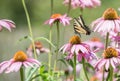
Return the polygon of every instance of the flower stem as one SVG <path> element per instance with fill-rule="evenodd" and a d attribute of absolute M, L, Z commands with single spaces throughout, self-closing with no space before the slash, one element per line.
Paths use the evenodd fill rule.
<path fill-rule="evenodd" d="M 37 59 L 37 55 L 36 54 L 34 42 L 33 38 L 32 29 L 30 21 L 30 18 L 26 7 L 25 2 L 26 1 L 22 0 L 23 7 L 26 15 L 28 25 L 29 31 L 29 32 L 31 39 L 33 47 L 34 53 L 35 58 Z"/>
<path fill-rule="evenodd" d="M 104 64 L 103 69 L 102 81 L 104 81 L 105 70 L 105 66 Z"/>
<path fill-rule="evenodd" d="M 83 15 L 83 10 L 84 9 L 80 8 L 80 15 Z"/>
<path fill-rule="evenodd" d="M 105 44 L 105 50 L 108 46 L 109 38 L 109 32 L 107 32 Z"/>
<path fill-rule="evenodd" d="M 74 69 L 73 67 L 74 71 L 74 81 L 76 81 L 76 54 L 74 54 Z"/>
<path fill-rule="evenodd" d="M 56 24 L 57 28 L 57 43 L 56 50 L 56 54 L 54 66 L 54 72 L 57 64 L 58 55 L 59 45 L 60 34 L 59 27 L 59 22 L 57 20 Z"/>
<path fill-rule="evenodd" d="M 51 0 L 51 16 L 53 13 L 53 0 Z"/>
<path fill-rule="evenodd" d="M 48 57 L 49 55 L 48 60 L 48 64 L 49 70 L 48 71 L 50 75 L 51 65 L 51 45 L 49 43 L 49 47 L 50 51 Z M 52 27 L 50 27 L 49 38 L 50 42 L 52 42 Z"/>
<path fill-rule="evenodd" d="M 113 81 L 113 68 L 114 67 L 110 66 L 110 78 L 109 76 L 110 80 L 111 81 Z"/>
<path fill-rule="evenodd" d="M 53 6 L 53 0 L 51 0 L 51 16 L 53 13 L 53 8 L 54 4 Z"/>
<path fill-rule="evenodd" d="M 20 69 L 20 73 L 21 81 L 24 81 L 24 72 L 22 66 Z"/>
<path fill-rule="evenodd" d="M 87 79 L 87 81 L 89 81 L 89 80 L 85 67 L 85 60 L 86 59 L 82 58 L 83 68 L 85 75 Z"/>
<path fill-rule="evenodd" d="M 69 2 L 67 14 L 69 15 L 71 8 L 71 0 L 69 0 Z"/>
<path fill-rule="evenodd" d="M 109 32 L 107 32 L 106 36 L 105 45 L 105 49 L 107 49 L 109 40 Z M 105 71 L 105 67 L 104 65 L 103 70 L 102 81 L 104 81 L 104 75 Z"/>

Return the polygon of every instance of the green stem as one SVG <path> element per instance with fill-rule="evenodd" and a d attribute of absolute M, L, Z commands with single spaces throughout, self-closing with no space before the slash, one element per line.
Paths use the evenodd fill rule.
<path fill-rule="evenodd" d="M 51 16 L 53 13 L 53 8 L 54 4 L 53 6 L 53 0 L 51 0 Z"/>
<path fill-rule="evenodd" d="M 59 47 L 59 43 L 60 35 L 59 26 L 59 22 L 57 20 L 56 24 L 57 28 L 57 43 L 56 50 L 56 54 L 54 66 L 54 72 L 57 64 L 58 55 Z"/>
<path fill-rule="evenodd" d="M 71 8 L 71 0 L 69 0 L 68 11 L 67 10 L 67 15 L 69 15 Z"/>
<path fill-rule="evenodd" d="M 104 64 L 103 69 L 102 81 L 104 81 L 104 77 L 105 73 L 104 75 L 105 71 L 105 66 Z"/>
<path fill-rule="evenodd" d="M 20 73 L 21 81 L 24 81 L 24 72 L 22 66 L 20 69 Z"/>
<path fill-rule="evenodd" d="M 26 7 L 25 2 L 26 1 L 22 0 L 23 7 L 26 15 L 28 25 L 29 31 L 29 32 L 31 39 L 33 47 L 34 53 L 35 58 L 37 59 L 37 55 L 36 54 L 34 42 L 33 38 L 32 29 L 30 21 L 30 18 Z"/>
<path fill-rule="evenodd" d="M 73 67 L 74 71 L 73 69 L 74 73 L 74 81 L 76 81 L 76 54 L 74 54 L 74 69 Z"/>
<path fill-rule="evenodd" d="M 86 71 L 85 64 L 85 60 L 86 59 L 82 58 L 83 68 L 87 81 L 89 81 L 89 79 Z"/>
<path fill-rule="evenodd" d="M 111 81 L 113 81 L 113 68 L 114 67 L 110 66 L 110 78 L 109 76 L 110 80 Z"/>
<path fill-rule="evenodd" d="M 60 36 L 59 23 L 58 21 L 56 25 L 57 27 L 57 55 L 58 55 L 59 46 Z M 57 56 L 55 57 L 57 58 Z"/>
<path fill-rule="evenodd" d="M 80 8 L 80 15 L 84 14 L 83 13 L 83 9 Z"/>
<path fill-rule="evenodd" d="M 49 47 L 50 51 L 48 57 L 49 55 L 48 60 L 49 58 L 48 63 L 49 70 L 48 71 L 50 75 L 51 65 L 51 44 L 49 44 Z M 52 27 L 50 27 L 49 37 L 49 41 L 52 42 Z"/>
<path fill-rule="evenodd" d="M 108 46 L 109 38 L 109 32 L 107 32 L 105 44 L 105 50 Z"/>
<path fill-rule="evenodd" d="M 105 45 L 105 49 L 107 49 L 109 40 L 109 32 L 107 32 L 106 36 Z M 104 75 L 105 71 L 105 67 L 104 65 L 103 70 L 102 81 L 104 81 Z"/>
<path fill-rule="evenodd" d="M 49 48 L 50 50 L 48 58 L 48 66 L 49 68 L 48 71 L 50 75 L 51 65 L 51 55 L 52 57 L 51 53 L 52 49 L 51 51 L 51 44 L 49 44 Z M 52 27 L 50 27 L 49 37 L 49 41 L 52 42 Z M 51 16 L 53 13 L 53 0 L 51 0 Z"/>

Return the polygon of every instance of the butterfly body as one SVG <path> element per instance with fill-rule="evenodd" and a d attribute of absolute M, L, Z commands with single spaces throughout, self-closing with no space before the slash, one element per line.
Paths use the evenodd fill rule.
<path fill-rule="evenodd" d="M 75 33 L 81 35 L 79 34 L 83 34 L 90 35 L 91 33 L 91 31 L 88 26 L 86 26 L 83 19 L 81 15 L 79 16 L 81 17 L 75 18 L 74 19 L 74 25 L 73 23 Z"/>

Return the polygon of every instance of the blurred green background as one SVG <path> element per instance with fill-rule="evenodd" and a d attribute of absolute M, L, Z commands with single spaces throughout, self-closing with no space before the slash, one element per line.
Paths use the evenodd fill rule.
<path fill-rule="evenodd" d="M 11 59 L 16 51 L 21 50 L 26 51 L 26 49 L 29 45 L 31 43 L 29 39 L 28 41 L 27 39 L 20 42 L 17 41 L 25 36 L 29 35 L 29 32 L 24 11 L 21 1 L 22 0 L 0 0 L 0 19 L 9 19 L 13 20 L 16 24 L 16 28 L 11 31 L 13 32 L 10 32 L 4 28 L 0 34 L 0 62 Z M 34 38 L 37 37 L 44 37 L 49 38 L 49 29 L 50 29 L 49 25 L 45 25 L 44 22 L 49 19 L 50 15 L 50 9 L 51 11 L 50 4 L 50 0 L 25 0 L 30 15 L 32 27 Z M 118 9 L 120 6 L 120 0 L 102 0 L 101 6 L 96 8 L 90 9 L 85 9 L 83 12 L 83 16 L 87 25 L 90 25 L 91 22 L 97 18 L 102 16 L 102 14 L 104 11 L 106 9 L 110 7 L 111 7 L 117 10 L 118 14 L 120 14 L 120 13 L 118 10 Z M 61 35 L 60 42 L 61 42 L 60 45 L 61 46 L 68 41 L 71 36 L 74 35 L 73 27 L 72 25 L 73 21 L 71 21 L 71 25 L 64 27 L 62 26 L 64 25 L 60 25 L 60 37 Z M 54 13 L 59 13 L 63 14 L 67 13 L 68 6 L 63 5 L 63 0 L 54 0 Z M 0 74 L 0 81 L 20 81 L 19 78 L 19 72 L 15 73 L 5 74 Z M 78 17 L 80 13 L 80 9 L 76 8 L 78 9 L 71 10 L 70 15 L 70 17 Z M 56 28 L 54 24 L 53 27 L 53 43 L 56 42 Z M 45 62 L 47 61 L 47 54 L 43 54 L 45 55 L 41 55 L 39 58 L 40 61 Z M 82 40 L 86 40 L 93 36 L 99 36 L 99 34 L 92 33 L 94 34 L 91 35 L 82 37 Z M 41 41 L 45 47 L 48 47 L 48 43 L 44 41 Z"/>

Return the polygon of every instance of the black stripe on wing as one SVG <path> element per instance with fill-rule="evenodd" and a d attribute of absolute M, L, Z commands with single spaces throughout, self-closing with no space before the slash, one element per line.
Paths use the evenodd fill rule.
<path fill-rule="evenodd" d="M 91 31 L 88 26 L 86 26 L 84 21 L 81 15 L 77 18 L 74 18 L 74 23 L 73 24 L 75 33 L 80 34 L 78 35 L 83 34 L 90 35 Z"/>

